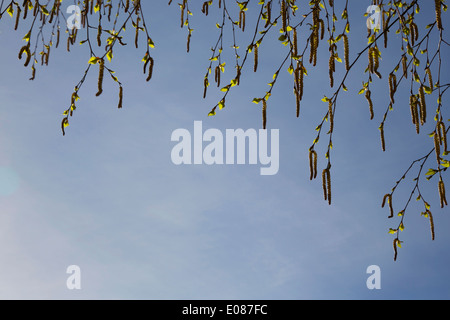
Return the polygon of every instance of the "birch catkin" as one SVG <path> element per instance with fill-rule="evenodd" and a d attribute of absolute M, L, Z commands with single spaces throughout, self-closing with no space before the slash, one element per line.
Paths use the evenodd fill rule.
<path fill-rule="evenodd" d="M 406 80 L 408 77 L 407 62 L 407 58 L 405 54 L 402 58 L 402 65 L 403 75 Z"/>
<path fill-rule="evenodd" d="M 439 135 L 437 131 L 439 130 L 437 129 L 434 133 L 433 138 L 434 136 L 434 143 L 436 158 L 438 165 L 440 165 L 440 155 L 441 153 L 440 148 Z"/>
<path fill-rule="evenodd" d="M 314 150 L 310 149 L 309 154 L 310 172 L 310 180 L 315 179 L 317 175 L 317 152 Z"/>
<path fill-rule="evenodd" d="M 98 91 L 96 95 L 96 96 L 100 96 L 102 94 L 103 90 L 103 86 L 104 70 L 104 59 L 100 59 L 98 63 L 99 63 L 99 69 L 98 86 Z"/>
<path fill-rule="evenodd" d="M 256 72 L 258 67 L 258 45 L 255 44 L 254 47 L 253 51 L 254 53 L 254 72 Z"/>
<path fill-rule="evenodd" d="M 445 191 L 445 187 L 444 183 L 442 179 L 442 177 L 441 176 L 438 184 L 439 186 L 439 192 L 441 208 L 442 208 L 446 205 L 448 205 L 446 198 Z"/>
<path fill-rule="evenodd" d="M 264 99 L 262 100 L 263 104 L 262 112 L 263 122 L 263 129 L 266 129 L 267 117 L 267 113 L 266 115 L 267 109 L 267 103 L 266 99 Z"/>
<path fill-rule="evenodd" d="M 441 13 L 441 0 L 435 0 L 435 8 L 436 20 L 437 26 L 439 30 L 443 30 L 442 24 Z"/>
<path fill-rule="evenodd" d="M 118 108 L 121 109 L 123 105 L 122 106 L 123 100 L 123 88 L 121 85 L 119 88 L 119 99 Z"/>
<path fill-rule="evenodd" d="M 389 203 L 390 214 L 388 218 L 392 218 L 394 215 L 393 207 L 392 202 L 392 194 L 385 194 L 384 198 L 383 196 L 382 209 L 385 205 L 387 199 L 388 205 Z"/>
<path fill-rule="evenodd" d="M 419 89 L 420 105 L 420 117 L 421 125 L 423 125 L 426 121 L 426 105 L 425 96 L 424 87 L 422 84 Z"/>
<path fill-rule="evenodd" d="M 439 135 L 440 139 L 444 146 L 444 152 L 448 152 L 447 137 L 446 128 L 444 122 L 440 121 L 439 120 L 438 127 L 439 125 L 439 130 L 440 134 Z"/>
<path fill-rule="evenodd" d="M 430 67 L 428 67 L 425 69 L 427 76 L 428 80 L 430 89 L 433 90 L 434 85 L 433 84 L 433 80 L 431 72 Z"/>
<path fill-rule="evenodd" d="M 349 45 L 348 36 L 345 34 L 343 34 L 344 48 L 344 53 L 345 67 L 347 71 L 350 69 L 349 52 Z"/>
<path fill-rule="evenodd" d="M 426 213 L 426 215 L 427 213 L 429 218 L 430 224 L 430 228 L 432 241 L 433 240 L 435 239 L 434 222 L 433 217 L 431 212 L 427 210 Z"/>
<path fill-rule="evenodd" d="M 365 97 L 368 102 L 369 106 L 370 117 L 371 121 L 374 117 L 373 103 L 371 97 L 371 92 L 368 88 L 365 93 Z"/>

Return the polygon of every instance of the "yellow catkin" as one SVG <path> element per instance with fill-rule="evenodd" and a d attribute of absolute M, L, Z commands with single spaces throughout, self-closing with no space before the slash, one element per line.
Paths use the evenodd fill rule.
<path fill-rule="evenodd" d="M 370 73 L 374 73 L 374 69 L 373 48 L 371 48 L 373 47 L 369 48 L 368 53 L 368 66 Z"/>
<path fill-rule="evenodd" d="M 377 46 L 374 46 L 371 51 L 372 57 L 370 57 L 368 58 L 373 60 L 372 65 L 372 71 L 370 72 L 375 73 L 381 80 L 382 76 L 378 71 L 380 64 L 379 62 L 380 52 Z"/>
<path fill-rule="evenodd" d="M 349 52 L 349 43 L 348 36 L 345 34 L 343 34 L 344 49 L 344 53 L 345 67 L 347 71 L 350 69 Z"/>
<path fill-rule="evenodd" d="M 204 91 L 203 98 L 206 98 L 207 90 L 209 83 L 207 76 L 206 78 L 205 76 L 204 81 Z"/>
<path fill-rule="evenodd" d="M 97 43 L 99 47 L 102 45 L 101 39 L 102 31 L 102 27 L 99 23 L 97 35 Z"/>
<path fill-rule="evenodd" d="M 207 17 L 208 13 L 208 6 L 209 8 L 208 2 L 204 2 L 202 7 L 202 11 Z"/>
<path fill-rule="evenodd" d="M 327 186 L 327 171 L 328 173 L 327 169 L 324 169 L 322 172 L 322 183 L 324 195 L 324 200 L 327 200 L 328 193 Z"/>
<path fill-rule="evenodd" d="M 333 104 L 332 100 L 329 100 L 328 113 L 328 117 L 330 124 L 330 132 L 333 132 L 334 126 L 334 119 L 333 108 Z"/>
<path fill-rule="evenodd" d="M 438 165 L 440 165 L 440 155 L 441 153 L 440 148 L 439 135 L 437 131 L 437 129 L 434 133 L 433 137 L 434 139 L 434 143 L 436 158 Z"/>
<path fill-rule="evenodd" d="M 407 58 L 405 54 L 402 58 L 402 63 L 403 75 L 406 80 L 408 77 L 407 62 Z"/>
<path fill-rule="evenodd" d="M 149 61 L 148 75 L 146 79 L 147 82 L 151 80 L 153 73 L 154 63 L 154 59 L 151 57 L 149 57 L 148 63 Z"/>
<path fill-rule="evenodd" d="M 433 217 L 431 212 L 427 210 L 426 213 L 428 215 L 430 223 L 430 227 L 431 235 L 432 240 L 436 240 L 435 239 L 434 222 Z"/>
<path fill-rule="evenodd" d="M 416 101 L 416 98 L 413 94 L 412 96 L 411 94 L 409 102 L 411 115 L 412 124 L 416 124 L 415 110 L 413 109 L 417 106 L 415 105 Z"/>
<path fill-rule="evenodd" d="M 445 190 L 445 186 L 441 176 L 439 183 L 439 191 L 441 207 L 442 208 L 447 205 L 448 205 L 446 198 Z"/>
<path fill-rule="evenodd" d="M 190 42 L 192 34 L 190 30 L 188 33 L 187 40 L 186 49 L 187 47 L 187 52 L 191 51 L 190 50 Z"/>
<path fill-rule="evenodd" d="M 424 87 L 422 84 L 419 89 L 420 105 L 420 119 L 422 126 L 426 121 L 426 105 L 425 96 Z"/>
<path fill-rule="evenodd" d="M 415 30 L 413 26 L 413 22 L 411 22 L 409 26 L 409 30 L 410 36 L 411 45 L 414 46 L 415 44 L 416 37 L 415 34 Z"/>
<path fill-rule="evenodd" d="M 220 68 L 218 65 L 215 69 L 215 82 L 217 83 L 217 87 L 220 87 L 221 74 L 220 73 Z"/>
<path fill-rule="evenodd" d="M 381 125 L 379 129 L 380 129 L 380 135 L 381 141 L 382 151 L 385 151 L 385 142 L 384 129 L 384 125 Z"/>
<path fill-rule="evenodd" d="M 281 5 L 282 24 L 282 28 L 283 32 L 286 32 L 287 24 L 287 13 L 285 0 L 282 0 Z"/>
<path fill-rule="evenodd" d="M 267 117 L 267 101 L 264 99 L 262 100 L 263 104 L 262 112 L 263 122 L 263 129 L 266 129 Z"/>
<path fill-rule="evenodd" d="M 382 208 L 384 208 L 386 202 L 386 200 L 389 206 L 390 212 L 390 216 L 389 214 L 388 218 L 392 218 L 394 215 L 393 207 L 392 202 L 392 194 L 385 194 L 383 198 L 382 204 Z"/>
<path fill-rule="evenodd" d="M 270 25 L 271 21 L 271 3 L 273 2 L 269 1 L 266 5 L 266 10 L 267 10 L 266 12 L 267 18 L 264 28 L 266 28 Z"/>
<path fill-rule="evenodd" d="M 255 44 L 254 47 L 253 51 L 254 55 L 254 72 L 256 72 L 258 67 L 258 45 Z"/>
<path fill-rule="evenodd" d="M 397 245 L 398 239 L 396 239 L 398 238 L 394 239 L 393 243 L 394 255 L 394 261 L 396 261 L 398 252 L 397 251 Z"/>
<path fill-rule="evenodd" d="M 440 135 L 440 139 L 444 146 L 444 152 L 448 152 L 447 138 L 446 129 L 444 122 L 440 121 L 439 120 L 438 127 L 439 125 Z"/>
<path fill-rule="evenodd" d="M 293 56 L 297 56 L 298 54 L 298 40 L 297 31 L 295 27 L 293 30 L 293 44 L 292 48 L 293 52 Z"/>
<path fill-rule="evenodd" d="M 433 84 L 433 80 L 431 72 L 430 67 L 427 67 L 425 70 L 427 75 L 429 86 L 432 91 L 434 86 Z"/>
<path fill-rule="evenodd" d="M 120 110 L 123 106 L 123 88 L 121 85 L 119 88 L 119 100 L 118 107 Z"/>
<path fill-rule="evenodd" d="M 368 102 L 370 115 L 370 116 L 371 121 L 374 117 L 373 103 L 371 97 L 371 92 L 368 88 L 365 93 L 365 97 Z"/>
<path fill-rule="evenodd" d="M 324 37 L 325 28 L 324 21 L 321 19 L 317 20 L 319 21 L 320 31 L 321 29 L 320 38 L 322 41 Z"/>
<path fill-rule="evenodd" d="M 99 69 L 98 86 L 98 91 L 96 95 L 96 96 L 100 96 L 102 94 L 103 90 L 103 86 L 104 70 L 104 60 L 102 59 L 100 59 L 98 63 L 99 63 Z"/>
<path fill-rule="evenodd" d="M 17 9 L 17 13 L 15 23 L 14 30 L 17 30 L 19 23 L 21 11 L 20 7 L 17 7 L 18 11 Z"/>
<path fill-rule="evenodd" d="M 310 169 L 310 180 L 315 179 L 317 176 L 317 152 L 314 150 L 310 149 L 309 155 Z"/>
<path fill-rule="evenodd" d="M 334 65 L 335 61 L 334 57 L 334 53 L 335 52 L 331 51 L 329 61 L 329 73 L 330 87 L 333 87 L 334 85 Z"/>
<path fill-rule="evenodd" d="M 395 101 L 394 97 L 396 92 L 397 87 L 397 83 L 396 76 L 394 73 L 391 73 L 389 76 L 389 87 L 390 99 L 392 105 L 393 103 L 394 105 Z"/>
<path fill-rule="evenodd" d="M 327 197 L 329 205 L 331 205 L 331 176 L 330 171 L 331 170 L 327 169 L 327 174 L 326 172 L 327 180 Z"/>
<path fill-rule="evenodd" d="M 300 84 L 299 91 L 299 99 L 302 100 L 304 90 L 304 71 L 303 60 L 300 60 L 297 65 L 299 70 L 299 86 Z"/>
<path fill-rule="evenodd" d="M 441 0 L 435 0 L 435 8 L 436 20 L 437 26 L 439 30 L 443 30 L 442 24 L 441 13 Z"/>

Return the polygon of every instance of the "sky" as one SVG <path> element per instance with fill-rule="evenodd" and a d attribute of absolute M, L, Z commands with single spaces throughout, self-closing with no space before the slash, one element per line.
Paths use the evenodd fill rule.
<path fill-rule="evenodd" d="M 107 64 L 124 85 L 124 108 L 117 110 L 118 90 L 112 80 L 105 76 L 104 93 L 96 98 L 97 71 L 88 76 L 65 136 L 61 135 L 62 112 L 68 107 L 73 89 L 83 75 L 89 56 L 87 46 L 78 46 L 67 53 L 64 46 L 52 50 L 49 67 L 38 67 L 35 81 L 28 81 L 30 72 L 17 57 L 26 29 L 24 24 L 14 31 L 12 19 L 6 14 L 0 22 L 0 299 L 7 299 L 324 299 L 450 299 L 450 278 L 448 274 L 450 217 L 448 207 L 440 210 L 436 177 L 429 182 L 422 178 L 421 190 L 432 205 L 436 238 L 431 242 L 429 221 L 422 216 L 420 202 L 413 201 L 408 209 L 397 261 L 393 261 L 392 235 L 387 232 L 398 225 L 398 218 L 388 219 L 389 209 L 380 207 L 383 195 L 389 192 L 412 161 L 429 152 L 433 143 L 426 133 L 433 131 L 432 116 L 417 136 L 409 114 L 407 85 L 400 89 L 385 127 L 387 151 L 381 151 L 378 127 L 389 102 L 387 76 L 372 83 L 376 118 L 370 121 L 367 101 L 358 92 L 365 79 L 366 55 L 357 63 L 346 81 L 349 91 L 340 94 L 336 113 L 332 155 L 332 206 L 324 201 L 320 173 L 326 164 L 324 157 L 327 140 L 325 132 L 318 145 L 319 179 L 309 181 L 308 149 L 316 135 L 316 128 L 329 107 L 320 100 L 332 92 L 328 84 L 328 51 L 323 42 L 316 69 L 309 65 L 300 119 L 295 117 L 295 101 L 292 95 L 292 81 L 285 66 L 268 102 L 267 130 L 279 129 L 279 169 L 276 175 L 260 175 L 260 164 L 211 165 L 175 165 L 171 158 L 172 148 L 178 143 L 171 140 L 172 131 L 182 128 L 194 134 L 194 121 L 202 121 L 203 130 L 261 129 L 261 105 L 252 104 L 253 98 L 262 96 L 286 52 L 276 33 L 260 47 L 258 73 L 253 73 L 251 60 L 243 74 L 240 85 L 228 95 L 225 108 L 212 117 L 207 114 L 222 96 L 211 84 L 203 100 L 203 80 L 218 33 L 215 25 L 219 16 L 211 7 L 208 17 L 201 15 L 201 1 L 191 3 L 193 33 L 190 53 L 186 53 L 186 29 L 179 29 L 179 7 L 159 1 L 142 4 L 150 34 L 156 46 L 151 52 L 155 62 L 152 81 L 146 83 L 142 68 L 143 47 L 134 49 L 132 30 L 128 45 L 115 50 L 112 62 Z M 365 11 L 371 1 L 350 0 L 350 57 L 354 58 L 367 45 Z M 401 38 L 390 33 L 390 49 L 382 49 L 381 72 L 386 76 L 396 65 Z M 394 198 L 395 213 L 402 209 L 413 187 L 414 170 Z M 369 290 L 367 267 L 379 265 L 381 289 Z M 81 289 L 69 289 L 67 267 L 79 265 Z M 419 27 L 434 21 L 434 11 L 422 5 Z M 229 54 L 223 84 L 234 75 L 233 56 Z M 247 29 L 251 29 L 257 4 L 253 1 L 248 12 Z M 448 47 L 442 46 L 443 69 L 448 71 Z M 337 63 L 336 84 L 343 74 L 343 65 Z M 242 54 L 247 45 L 245 36 L 239 35 Z M 431 115 L 436 100 L 434 96 L 428 99 Z M 448 83 L 448 74 L 443 71 L 442 83 Z"/>

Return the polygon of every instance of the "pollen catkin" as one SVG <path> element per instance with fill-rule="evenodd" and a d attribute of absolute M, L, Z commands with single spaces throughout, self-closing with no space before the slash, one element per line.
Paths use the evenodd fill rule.
<path fill-rule="evenodd" d="M 433 240 L 435 239 L 434 222 L 433 217 L 431 212 L 427 210 L 426 213 L 426 215 L 427 213 L 429 218 L 430 224 L 430 228 L 432 241 Z"/>
<path fill-rule="evenodd" d="M 375 50 L 371 47 L 370 49 L 369 47 L 368 54 L 368 65 L 370 73 L 374 73 L 374 61 L 373 57 L 374 59 L 373 50 Z"/>
<path fill-rule="evenodd" d="M 285 0 L 282 0 L 281 5 L 282 23 L 282 28 L 284 32 L 286 32 L 287 24 L 287 16 Z"/>
<path fill-rule="evenodd" d="M 329 170 L 326 172 L 328 172 L 327 177 L 327 192 L 328 202 L 330 206 L 331 204 L 331 176 Z"/>
<path fill-rule="evenodd" d="M 368 88 L 365 93 L 365 97 L 368 102 L 369 106 L 370 117 L 371 121 L 374 117 L 373 103 L 371 97 L 371 92 Z"/>
<path fill-rule="evenodd" d="M 394 255 L 394 261 L 396 261 L 397 257 L 397 252 L 398 254 L 397 249 L 397 243 L 398 239 L 396 239 L 398 238 L 394 239 L 393 243 Z"/>
<path fill-rule="evenodd" d="M 271 22 L 271 1 L 269 1 L 266 6 L 267 14 L 267 18 L 264 28 L 267 28 Z"/>
<path fill-rule="evenodd" d="M 329 100 L 328 116 L 330 124 L 330 132 L 333 132 L 334 126 L 334 120 L 333 109 L 333 105 L 332 100 Z"/>
<path fill-rule="evenodd" d="M 220 78 L 221 80 L 220 75 L 221 77 L 220 72 L 220 68 L 218 65 L 215 69 L 215 82 L 217 83 L 217 87 L 221 86 L 220 85 Z"/>
<path fill-rule="evenodd" d="M 208 14 L 208 9 L 209 7 L 208 2 L 204 2 L 203 4 L 202 11 L 207 17 Z"/>
<path fill-rule="evenodd" d="M 434 144 L 436 157 L 438 165 L 440 165 L 440 153 L 441 155 L 440 148 L 439 135 L 437 131 L 435 131 L 433 136 L 434 138 Z"/>
<path fill-rule="evenodd" d="M 389 206 L 390 212 L 390 214 L 388 218 L 392 218 L 394 215 L 393 207 L 392 202 L 392 194 L 385 194 L 383 198 L 382 204 L 382 208 L 384 208 L 387 199 L 387 201 Z"/>
<path fill-rule="evenodd" d="M 101 59 L 99 61 L 99 69 L 98 86 L 98 91 L 96 94 L 96 96 L 100 96 L 102 94 L 103 90 L 102 85 L 103 87 L 104 69 L 104 61 L 105 60 Z"/>
<path fill-rule="evenodd" d="M 57 35 L 56 48 L 58 48 L 60 40 L 60 30 L 58 27 L 57 31 Z"/>
<path fill-rule="evenodd" d="M 255 44 L 254 47 L 253 51 L 254 53 L 254 72 L 256 72 L 258 67 L 258 45 Z"/>
<path fill-rule="evenodd" d="M 443 30 L 442 24 L 441 13 L 441 0 L 435 0 L 435 6 L 436 20 L 437 26 L 439 30 Z"/>
<path fill-rule="evenodd" d="M 426 105 L 425 96 L 424 87 L 422 84 L 419 89 L 420 105 L 420 117 L 421 125 L 423 125 L 426 121 Z"/>
<path fill-rule="evenodd" d="M 147 82 L 151 80 L 153 72 L 154 63 L 154 59 L 151 57 L 149 57 L 149 65 L 148 76 L 146 80 Z"/>
<path fill-rule="evenodd" d="M 25 67 L 28 66 L 28 65 L 31 60 L 31 53 L 29 47 L 29 45 L 25 45 L 19 50 L 18 59 L 21 60 L 24 52 L 25 52 L 27 56 L 26 60 L 24 64 Z"/>
<path fill-rule="evenodd" d="M 135 47 L 138 48 L 139 32 L 139 22 L 140 18 L 138 16 L 136 23 L 135 41 Z"/>
<path fill-rule="evenodd" d="M 19 23 L 21 11 L 20 7 L 17 7 L 18 10 L 17 11 L 16 19 L 15 23 L 14 30 L 17 30 Z"/>
<path fill-rule="evenodd" d="M 431 72 L 430 67 L 428 67 L 425 69 L 427 76 L 428 80 L 430 89 L 433 90 L 434 85 L 433 84 L 433 80 Z"/>
<path fill-rule="evenodd" d="M 263 129 L 266 129 L 267 117 L 267 113 L 266 115 L 267 109 L 267 101 L 264 99 L 262 100 L 263 104 L 262 112 L 263 122 Z"/>
<path fill-rule="evenodd" d="M 293 30 L 293 56 L 297 56 L 298 54 L 298 42 L 297 31 L 295 27 Z"/>
<path fill-rule="evenodd" d="M 441 176 L 439 183 L 439 192 L 441 208 L 442 208 L 446 205 L 448 205 L 446 198 L 445 191 L 445 186 Z"/>
<path fill-rule="evenodd" d="M 372 51 L 373 57 L 373 72 L 381 79 L 382 77 L 378 70 L 379 68 L 379 60 L 380 52 L 378 48 L 379 47 L 374 47 Z"/>
<path fill-rule="evenodd" d="M 302 59 L 299 63 L 298 61 L 297 67 L 299 70 L 299 75 L 298 73 L 299 79 L 299 86 L 300 84 L 299 91 L 299 99 L 302 100 L 304 90 L 304 70 L 303 61 Z"/>
<path fill-rule="evenodd" d="M 440 135 L 440 139 L 444 146 L 444 152 L 448 152 L 447 138 L 446 129 L 444 122 L 440 121 L 439 120 L 438 127 L 439 125 Z"/>
<path fill-rule="evenodd" d="M 344 48 L 344 53 L 345 67 L 347 71 L 350 69 L 349 52 L 349 45 L 348 36 L 345 34 L 343 34 Z"/>
<path fill-rule="evenodd" d="M 382 124 L 379 129 L 380 129 L 380 133 L 381 141 L 382 150 L 384 153 L 385 149 L 385 142 L 384 129 L 384 125 Z"/>
<path fill-rule="evenodd" d="M 329 62 L 329 73 L 330 87 L 332 88 L 334 85 L 334 75 L 333 77 L 334 71 L 334 67 L 335 69 L 334 62 L 334 54 L 332 50 L 330 55 Z"/>
<path fill-rule="evenodd" d="M 311 148 L 309 153 L 310 169 L 310 180 L 315 179 L 317 176 L 317 153 L 315 150 L 311 150 Z"/>
<path fill-rule="evenodd" d="M 393 73 L 392 72 L 389 76 L 389 88 L 390 98 L 391 104 L 394 104 L 395 102 L 394 96 L 396 91 L 397 87 L 396 75 Z"/>
<path fill-rule="evenodd" d="M 246 18 L 245 11 L 241 10 L 239 16 L 239 26 L 242 30 L 244 33 L 245 29 L 245 22 Z"/>
<path fill-rule="evenodd" d="M 318 20 L 321 32 L 320 35 L 320 39 L 323 40 L 324 36 L 325 29 L 324 22 L 322 19 L 320 19 Z"/>
<path fill-rule="evenodd" d="M 402 58 L 402 63 L 403 75 L 406 80 L 408 77 L 407 62 L 407 58 L 405 54 Z"/>
<path fill-rule="evenodd" d="M 102 45 L 101 39 L 102 31 L 102 27 L 99 23 L 97 35 L 97 43 L 99 47 Z"/>
<path fill-rule="evenodd" d="M 190 46 L 191 32 L 189 32 L 187 38 L 187 45 L 186 43 L 187 48 L 187 52 L 191 51 L 190 50 Z"/>
<path fill-rule="evenodd" d="M 119 88 L 119 99 L 118 108 L 120 109 L 122 108 L 123 96 L 123 88 L 121 85 Z"/>
<path fill-rule="evenodd" d="M 328 193 L 327 186 L 327 171 L 328 173 L 327 169 L 324 169 L 322 172 L 322 183 L 324 195 L 324 200 L 327 200 Z"/>
<path fill-rule="evenodd" d="M 206 76 L 204 79 L 204 89 L 203 98 L 206 98 L 207 90 L 207 88 L 209 84 L 208 78 Z"/>
<path fill-rule="evenodd" d="M 125 13 L 127 13 L 130 5 L 130 0 L 126 0 L 125 9 L 124 8 Z"/>

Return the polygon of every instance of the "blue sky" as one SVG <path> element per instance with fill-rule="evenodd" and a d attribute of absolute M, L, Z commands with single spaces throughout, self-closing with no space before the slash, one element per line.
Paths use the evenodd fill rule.
<path fill-rule="evenodd" d="M 89 53 L 83 45 L 67 54 L 63 48 L 53 51 L 48 68 L 38 68 L 36 81 L 28 81 L 30 71 L 17 58 L 24 27 L 13 33 L 10 19 L 7 15 L 0 22 L 0 216 L 0 297 L 4 299 L 395 299 L 450 299 L 450 279 L 448 275 L 450 218 L 448 208 L 439 209 L 436 179 L 424 183 L 422 189 L 431 203 L 436 227 L 436 240 L 431 242 L 428 220 L 420 216 L 421 207 L 414 201 L 407 213 L 398 260 L 393 262 L 392 237 L 387 231 L 399 222 L 387 219 L 388 210 L 380 207 L 383 195 L 389 191 L 411 162 L 431 150 L 431 141 L 426 134 L 417 137 L 409 115 L 408 88 L 401 90 L 386 126 L 387 152 L 381 153 L 378 127 L 389 101 L 386 80 L 374 80 L 375 119 L 370 122 L 367 103 L 362 95 L 356 95 L 364 81 L 365 55 L 345 83 L 350 91 L 340 96 L 336 115 L 332 159 L 333 205 L 324 202 L 320 178 L 309 182 L 308 149 L 316 135 L 314 129 L 328 108 L 320 99 L 331 92 L 328 86 L 328 51 L 323 45 L 317 69 L 308 66 L 301 117 L 296 119 L 291 79 L 285 69 L 268 103 L 268 129 L 280 129 L 280 169 L 276 176 L 259 175 L 260 165 L 173 165 L 170 156 L 175 143 L 170 140 L 173 131 L 181 127 L 193 132 L 194 121 L 201 120 L 205 129 L 261 128 L 261 107 L 250 102 L 262 94 L 284 55 L 284 47 L 276 40 L 261 45 L 259 72 L 253 75 L 251 63 L 243 75 L 240 86 L 228 96 L 226 106 L 213 117 L 206 116 L 220 97 L 211 84 L 207 98 L 203 100 L 203 77 L 209 64 L 210 48 L 216 41 L 216 17 L 200 15 L 200 5 L 193 7 L 191 53 L 185 53 L 186 30 L 179 30 L 179 9 L 162 1 L 158 4 L 143 4 L 150 33 L 156 45 L 152 52 L 156 63 L 152 81 L 147 84 L 141 72 L 143 49 L 136 50 L 130 45 L 115 51 L 111 67 L 124 85 L 124 109 L 117 110 L 117 86 L 106 80 L 103 95 L 95 98 L 97 73 L 91 74 L 79 94 L 81 99 L 64 138 L 60 131 L 61 114 L 67 108 L 73 88 L 84 72 Z M 350 0 L 351 23 L 350 44 L 353 58 L 367 44 L 364 11 L 371 2 Z M 81 290 L 68 290 L 66 269 L 70 264 L 81 267 Z M 366 268 L 377 264 L 381 269 L 381 290 L 368 290 Z M 389 58 L 397 51 L 397 46 L 382 51 L 381 69 L 386 75 L 397 63 Z M 397 213 L 410 193 L 411 184 L 400 189 L 394 204 Z M 433 11 L 422 5 L 421 22 L 426 25 L 434 20 Z M 324 149 L 327 139 L 323 136 L 319 151 L 319 170 L 325 166 Z M 448 47 L 443 47 L 444 70 L 448 69 Z M 422 132 L 432 132 L 431 117 Z M 234 75 L 232 59 L 225 68 Z M 390 41 L 402 42 L 392 34 Z"/>

